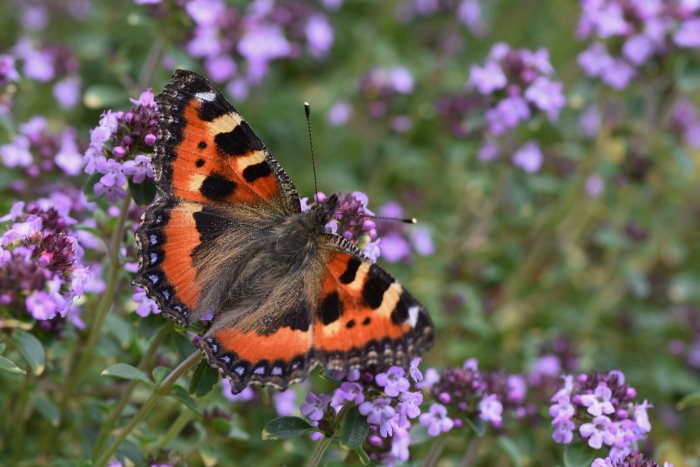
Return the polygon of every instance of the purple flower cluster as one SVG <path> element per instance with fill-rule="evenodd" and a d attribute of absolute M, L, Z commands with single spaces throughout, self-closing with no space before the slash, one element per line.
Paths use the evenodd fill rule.
<path fill-rule="evenodd" d="M 13 312 L 19 318 L 23 317 L 25 312 L 38 322 L 41 327 L 51 327 L 49 321 L 58 317 L 65 318 L 71 311 L 74 299 L 82 294 L 89 277 L 89 269 L 82 264 L 83 251 L 69 229 L 69 225 L 76 221 L 51 208 L 45 208 L 36 203 L 26 205 L 22 202 L 16 202 L 9 213 L 1 218 L 0 222 L 13 221 L 11 227 L 4 232 L 0 240 L 0 304 Z"/>
<path fill-rule="evenodd" d="M 635 451 L 620 459 L 614 459 L 610 457 L 602 458 L 596 458 L 590 467 L 657 467 L 660 465 L 653 460 L 648 459 L 641 453 Z M 673 467 L 673 464 L 664 461 L 663 467 Z"/>
<path fill-rule="evenodd" d="M 275 60 L 297 58 L 306 50 L 314 58 L 322 58 L 327 55 L 333 43 L 334 36 L 333 29 L 326 15 L 302 1 L 275 2 L 258 0 L 251 3 L 243 10 L 229 6 L 221 0 L 189 0 L 184 7 L 195 25 L 193 35 L 186 46 L 191 55 L 204 60 L 204 66 L 212 80 L 219 83 L 226 82 L 229 93 L 238 99 L 244 99 L 250 87 L 258 84 L 267 73 L 270 62 Z"/>
<path fill-rule="evenodd" d="M 150 89 L 141 93 L 139 100 L 131 99 L 135 107 L 126 112 L 120 111 L 114 112 L 110 110 L 102 114 L 99 125 L 90 131 L 90 144 L 84 156 L 85 173 L 102 175 L 94 185 L 93 190 L 99 196 L 104 196 L 110 203 L 126 197 L 125 186 L 129 177 L 133 183 L 139 184 L 154 177 L 151 161 L 152 148 L 156 140 L 158 115 L 153 93 Z"/>
<path fill-rule="evenodd" d="M 42 117 L 37 116 L 18 127 L 18 133 L 10 143 L 0 146 L 0 159 L 5 167 L 23 169 L 27 176 L 33 179 L 52 171 L 57 167 L 67 175 L 74 176 L 80 174 L 82 163 L 82 157 L 75 129 L 68 127 L 60 133 L 50 133 L 48 122 Z M 13 187 L 18 191 L 23 191 L 26 183 L 19 181 Z"/>
<path fill-rule="evenodd" d="M 380 242 L 373 217 L 374 213 L 368 209 L 368 198 L 366 194 L 361 192 L 354 192 L 345 194 L 338 193 L 338 205 L 334 217 L 326 226 L 327 232 L 340 235 L 355 244 L 369 258 L 373 261 L 377 260 L 381 253 L 379 248 Z M 316 202 L 322 204 L 329 199 L 324 193 L 320 192 L 316 194 Z M 301 201 L 303 211 L 310 209 L 313 204 L 309 204 L 308 198 L 304 197 Z"/>
<path fill-rule="evenodd" d="M 673 108 L 671 118 L 671 130 L 678 134 L 684 143 L 688 146 L 694 149 L 700 149 L 700 111 L 689 99 L 685 99 L 678 102 Z"/>
<path fill-rule="evenodd" d="M 501 429 L 503 425 L 503 418 L 507 411 L 511 412 L 518 418 L 525 416 L 528 411 L 524 405 L 527 388 L 525 378 L 520 375 L 509 375 L 502 371 L 490 372 L 479 371 L 476 359 L 468 359 L 461 368 L 446 368 L 442 370 L 436 380 L 432 382 L 430 389 L 432 396 L 439 402 L 452 409 L 456 415 L 453 416 L 454 427 L 460 428 L 463 424 L 463 418 L 474 420 L 478 419 L 496 429 Z"/>
<path fill-rule="evenodd" d="M 700 3 L 695 0 L 648 0 L 635 2 L 626 0 L 581 0 L 582 13 L 579 22 L 577 34 L 580 39 L 590 41 L 590 46 L 578 56 L 579 64 L 588 76 L 599 78 L 607 85 L 615 89 L 624 89 L 646 63 L 653 59 L 659 59 L 678 48 L 700 48 Z"/>
<path fill-rule="evenodd" d="M 423 376 L 418 367 L 421 358 L 415 358 L 411 362 L 408 372 L 402 367 L 391 367 L 377 374 L 367 372 L 363 374 L 356 370 L 345 374 L 340 373 L 333 375 L 341 382 L 332 395 L 309 392 L 300 409 L 302 414 L 323 433 L 330 426 L 337 415 L 349 404 L 358 405 L 360 414 L 367 417 L 370 429 L 365 448 L 373 462 L 392 464 L 397 461 L 407 461 L 409 456 L 410 434 L 411 421 L 421 416 L 421 424 L 429 425 L 437 423 L 438 414 L 429 413 L 425 421 L 420 408 L 423 401 L 423 395 L 416 384 L 423 380 Z"/>
<path fill-rule="evenodd" d="M 288 389 L 283 391 L 272 391 L 272 401 L 276 411 L 279 416 L 291 416 L 297 413 L 297 399 L 296 392 L 292 389 Z M 258 391 L 249 386 L 241 392 L 237 394 L 232 394 L 230 380 L 227 378 L 222 378 L 220 382 L 222 393 L 227 400 L 238 402 L 260 402 L 260 397 Z"/>
<path fill-rule="evenodd" d="M 389 262 L 409 261 L 413 251 L 423 256 L 427 256 L 433 254 L 435 249 L 431 234 L 428 228 L 424 226 L 414 226 L 408 227 L 404 224 L 398 221 L 380 220 L 377 229 L 381 238 L 380 248 L 382 257 Z M 400 219 L 404 214 L 403 209 L 397 202 L 389 202 L 379 208 L 379 216 Z"/>
<path fill-rule="evenodd" d="M 474 88 L 482 95 L 488 98 L 490 106 L 485 115 L 488 131 L 492 135 L 499 136 L 514 128 L 519 124 L 531 118 L 534 112 L 540 111 L 545 113 L 551 121 L 556 121 L 560 111 L 566 103 L 562 83 L 552 79 L 553 70 L 547 49 L 540 49 L 534 52 L 527 49 L 514 49 L 502 42 L 493 46 L 483 66 L 475 65 L 471 68 L 468 87 Z"/>
<path fill-rule="evenodd" d="M 552 398 L 549 411 L 554 429 L 552 436 L 555 442 L 562 444 L 572 443 L 575 431 L 592 448 L 601 449 L 604 445 L 610 447 L 609 458 L 617 463 L 636 450 L 638 442 L 644 439 L 651 428 L 647 412 L 652 405 L 645 400 L 641 403 L 633 402 L 636 396 L 635 389 L 625 384 L 624 375 L 617 370 L 604 373 L 582 374 L 575 378 L 569 375 L 563 377 L 564 385 Z"/>

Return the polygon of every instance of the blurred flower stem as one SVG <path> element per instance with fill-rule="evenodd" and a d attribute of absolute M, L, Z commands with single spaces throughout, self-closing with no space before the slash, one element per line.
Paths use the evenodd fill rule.
<path fill-rule="evenodd" d="M 202 355 L 199 351 L 195 351 L 183 361 L 169 374 L 158 384 L 153 388 L 153 392 L 149 398 L 136 413 L 124 429 L 122 429 L 117 437 L 111 445 L 103 452 L 101 452 L 95 465 L 98 467 L 107 465 L 118 448 L 135 427 L 147 416 L 156 405 L 159 399 L 163 396 L 167 395 L 174 384 L 180 377 L 201 360 Z"/>
<path fill-rule="evenodd" d="M 24 437 L 26 426 L 25 420 L 28 418 L 27 410 L 29 395 L 34 392 L 32 388 L 34 378 L 34 374 L 31 370 L 26 373 L 20 392 L 20 399 L 17 407 L 17 411 L 14 419 L 18 424 L 18 425 L 14 434 L 14 439 L 12 444 L 13 448 L 13 460 L 12 465 L 17 465 L 22 458 L 24 453 Z"/>
<path fill-rule="evenodd" d="M 70 357 L 63 398 L 60 405 L 60 411 L 63 417 L 67 404 L 70 399 L 93 355 L 93 350 L 101 331 L 107 313 L 113 304 L 121 267 L 119 259 L 121 245 L 124 234 L 124 229 L 129 206 L 132 201 L 128 190 L 121 204 L 120 211 L 113 230 L 110 245 L 109 258 L 110 270 L 106 288 L 88 326 L 90 330 L 84 345 L 76 345 Z"/>
<path fill-rule="evenodd" d="M 158 442 L 157 445 L 162 449 L 167 449 L 168 446 L 194 417 L 192 410 L 186 410 L 180 413 L 180 414 L 168 430 Z"/>
<path fill-rule="evenodd" d="M 434 467 L 439 459 L 443 451 L 447 441 L 447 436 L 441 436 L 436 439 L 432 444 L 428 453 L 425 459 L 422 464 L 422 467 Z"/>
<path fill-rule="evenodd" d="M 330 446 L 349 409 L 355 405 L 353 404 L 345 404 L 330 425 L 332 432 L 328 432 L 324 433 L 324 437 L 317 442 L 315 448 L 306 464 L 306 467 L 317 467 L 320 465 L 327 450 Z"/>
<path fill-rule="evenodd" d="M 121 397 L 109 416 L 104 422 L 100 431 L 93 453 L 93 462 L 101 450 L 113 425 L 119 420 L 123 411 L 128 403 L 135 388 L 138 383 L 135 381 L 131 381 L 124 390 Z M 147 373 L 147 371 L 156 352 L 162 342 L 172 331 L 173 326 L 171 322 L 167 322 L 158 332 L 143 355 L 138 365 L 138 369 Z"/>

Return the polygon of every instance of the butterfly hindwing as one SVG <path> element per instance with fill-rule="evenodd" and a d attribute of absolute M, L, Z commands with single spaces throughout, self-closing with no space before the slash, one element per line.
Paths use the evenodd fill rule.
<path fill-rule="evenodd" d="M 213 208 L 196 203 L 165 197 L 160 199 L 146 211 L 136 235 L 140 254 L 140 267 L 135 283 L 146 289 L 150 297 L 154 298 L 165 315 L 183 324 L 189 324 L 198 311 L 197 307 L 202 291 L 202 284 L 198 280 L 197 273 L 200 267 L 197 262 L 198 252 L 224 232 L 235 227 L 235 223 L 222 215 Z"/>
<path fill-rule="evenodd" d="M 352 368 L 382 368 L 389 365 L 407 366 L 410 359 L 425 351 L 432 345 L 434 338 L 433 325 L 426 311 L 394 278 L 378 265 L 371 262 L 341 237 L 326 235 L 322 241 L 322 254 L 326 268 L 317 297 L 313 325 L 315 357 L 327 368 L 345 370 Z"/>
<path fill-rule="evenodd" d="M 183 70 L 177 70 L 161 94 L 156 97 L 160 116 L 158 139 L 156 143 L 154 164 L 158 186 L 166 193 L 182 199 L 203 204 L 264 203 L 276 208 L 280 212 L 299 212 L 299 202 L 297 192 L 291 181 L 248 124 L 227 100 L 204 78 L 195 73 Z"/>

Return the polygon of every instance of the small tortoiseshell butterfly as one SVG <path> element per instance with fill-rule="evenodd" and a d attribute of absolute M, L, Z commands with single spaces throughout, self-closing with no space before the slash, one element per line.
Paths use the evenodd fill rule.
<path fill-rule="evenodd" d="M 268 385 L 282 389 L 305 378 L 316 363 L 333 370 L 368 369 L 394 365 L 407 366 L 411 358 L 432 346 L 435 329 L 426 311 L 398 282 L 343 237 L 324 232 L 337 206 L 337 194 L 302 213 L 298 192 L 288 176 L 232 105 L 206 79 L 190 71 L 178 70 L 156 100 L 160 116 L 154 158 L 155 180 L 163 195 L 147 209 L 137 233 L 140 265 L 135 283 L 145 288 L 166 316 L 188 326 L 213 311 L 211 326 L 198 343 L 209 364 L 231 379 L 233 393 L 241 392 L 248 384 Z"/>

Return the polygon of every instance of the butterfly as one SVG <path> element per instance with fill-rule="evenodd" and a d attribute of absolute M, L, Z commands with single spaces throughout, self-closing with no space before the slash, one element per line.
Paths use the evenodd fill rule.
<path fill-rule="evenodd" d="M 144 288 L 166 316 L 184 325 L 191 325 L 213 312 L 210 327 L 196 342 L 208 362 L 231 380 L 232 392 L 238 393 L 251 384 L 283 389 L 304 379 L 317 363 L 330 370 L 379 369 L 392 365 L 407 366 L 411 359 L 427 350 L 434 341 L 434 329 L 428 313 L 395 279 L 342 236 L 326 233 L 325 226 L 333 216 L 339 200 L 336 195 L 304 212 L 294 184 L 247 123 L 207 79 L 191 71 L 177 70 L 156 100 L 160 116 L 153 160 L 155 179 L 162 195 L 146 210 L 136 234 L 140 266 L 134 283 Z"/>

